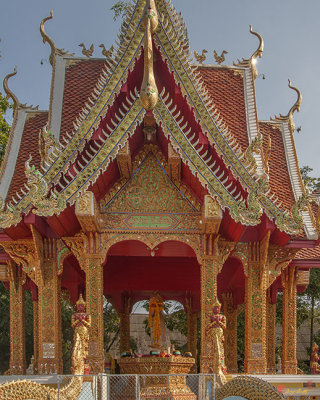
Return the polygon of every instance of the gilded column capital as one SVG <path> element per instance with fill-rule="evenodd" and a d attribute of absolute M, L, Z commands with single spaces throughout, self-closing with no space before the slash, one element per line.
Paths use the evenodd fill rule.
<path fill-rule="evenodd" d="M 88 268 L 92 269 L 94 265 L 101 265 L 105 257 L 105 253 L 103 247 L 101 244 L 101 235 L 96 232 L 85 233 L 82 231 L 71 237 L 64 237 L 63 240 L 68 247 L 71 251 L 78 261 L 81 268 L 86 272 Z M 99 261 L 92 264 L 92 260 L 96 260 Z"/>
<path fill-rule="evenodd" d="M 84 232 L 100 232 L 100 224 L 102 220 L 96 200 L 93 192 L 87 191 L 76 200 L 75 213 L 80 224 Z"/>
<path fill-rule="evenodd" d="M 22 270 L 28 275 L 33 282 L 37 284 L 37 272 L 39 268 L 39 260 L 36 251 L 34 243 L 32 239 L 21 239 L 13 241 L 4 241 L 0 242 L 0 244 L 13 261 L 18 265 L 21 266 Z"/>
<path fill-rule="evenodd" d="M 287 267 L 291 263 L 299 249 L 291 248 L 285 248 L 280 246 L 274 245 L 270 245 L 268 255 L 267 261 L 268 275 L 268 288 L 275 280 Z"/>

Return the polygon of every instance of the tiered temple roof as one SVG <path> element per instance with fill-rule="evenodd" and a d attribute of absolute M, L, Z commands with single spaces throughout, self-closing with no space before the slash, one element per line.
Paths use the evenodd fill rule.
<path fill-rule="evenodd" d="M 177 156 L 182 162 L 177 173 L 168 173 L 172 180 L 186 185 L 201 204 L 208 193 L 217 200 L 224 212 L 220 233 L 232 240 L 246 240 L 270 223 L 273 227 L 272 237 L 275 243 L 284 244 L 295 238 L 303 248 L 302 240 L 308 240 L 308 247 L 316 245 L 318 238 L 316 217 L 310 208 L 300 174 L 294 145 L 292 113 L 300 108 L 301 99 L 298 90 L 297 102 L 286 116 L 267 121 L 258 121 L 254 87 L 256 73 L 255 60 L 262 55 L 263 43 L 261 36 L 250 30 L 259 40 L 259 47 L 250 58 L 232 66 L 194 64 L 189 57 L 189 48 L 184 25 L 179 14 L 166 1 L 157 1 L 158 12 L 163 15 L 153 39 L 154 74 L 159 95 L 159 100 L 153 111 L 145 110 L 139 99 L 144 71 L 143 32 L 140 17 L 145 2 L 139 0 L 122 23 L 117 50 L 105 59 L 78 58 L 58 49 L 45 31 L 44 24 L 52 15 L 44 20 L 41 27 L 42 37 L 51 45 L 52 81 L 49 111 L 41 111 L 20 104 L 5 82 L 5 88 L 16 104 L 14 120 L 1 172 L 0 193 L 4 201 L 0 221 L 4 236 L 9 238 L 28 237 L 31 233 L 25 222 L 33 213 L 42 218 L 58 236 L 70 236 L 81 229 L 73 208 L 76 198 L 88 189 L 93 191 L 98 203 L 116 182 L 125 182 L 132 174 L 132 163 L 146 141 L 147 128 L 156 129 L 156 141 L 169 167 Z"/>

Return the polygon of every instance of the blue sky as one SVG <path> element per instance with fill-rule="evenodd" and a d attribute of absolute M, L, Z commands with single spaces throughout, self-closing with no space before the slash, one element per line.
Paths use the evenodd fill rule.
<path fill-rule="evenodd" d="M 296 144 L 300 165 L 310 165 L 314 170 L 314 175 L 320 176 L 320 161 L 318 155 L 320 148 L 320 137 L 318 120 L 320 100 L 320 55 L 318 41 L 320 37 L 320 0 L 314 0 L 220 0 L 173 0 L 173 4 L 182 13 L 188 28 L 191 49 L 199 51 L 205 48 L 209 51 L 207 62 L 213 63 L 213 49 L 219 53 L 225 48 L 228 52 L 225 63 L 230 65 L 239 58 L 248 58 L 257 48 L 258 40 L 249 33 L 249 24 L 264 37 L 265 51 L 258 64 L 258 72 L 265 75 L 265 81 L 259 77 L 256 81 L 256 88 L 259 119 L 268 119 L 276 114 L 286 114 L 296 99 L 296 94 L 287 87 L 288 78 L 292 79 L 292 84 L 302 91 L 303 101 L 300 113 L 294 115 L 296 126 L 301 126 L 301 134 L 295 134 Z M 45 110 L 48 106 L 51 74 L 51 67 L 48 61 L 50 50 L 48 44 L 44 45 L 39 32 L 40 21 L 53 9 L 55 18 L 47 23 L 46 30 L 58 46 L 80 55 L 82 50 L 77 45 L 83 41 L 88 47 L 93 42 L 95 46 L 94 56 L 99 57 L 101 53 L 98 45 L 103 42 L 107 48 L 112 45 L 118 32 L 119 21 L 114 23 L 110 9 L 113 0 L 95 0 L 91 2 L 80 0 L 14 0 L 5 2 L 1 5 L 0 26 L 1 43 L 0 80 L 17 65 L 18 75 L 11 80 L 10 85 L 22 103 L 38 105 Z"/>

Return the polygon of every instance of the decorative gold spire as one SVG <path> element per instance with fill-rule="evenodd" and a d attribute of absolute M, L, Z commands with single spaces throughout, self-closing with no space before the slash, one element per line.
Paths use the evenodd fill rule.
<path fill-rule="evenodd" d="M 259 45 L 257 49 L 252 55 L 249 59 L 242 59 L 242 61 L 238 60 L 238 63 L 234 63 L 234 65 L 241 66 L 250 66 L 250 64 L 252 68 L 253 78 L 256 79 L 258 75 L 256 64 L 257 62 L 257 58 L 261 58 L 263 53 L 264 46 L 264 42 L 262 36 L 253 30 L 252 26 L 250 24 L 250 33 L 255 36 L 259 39 Z"/>
<path fill-rule="evenodd" d="M 46 33 L 44 28 L 45 24 L 48 20 L 53 19 L 53 10 L 50 11 L 50 16 L 46 17 L 41 21 L 40 26 L 40 32 L 43 39 L 43 43 L 49 43 L 51 49 L 51 53 L 49 59 L 51 65 L 53 66 L 55 53 L 56 54 L 63 55 L 69 55 L 73 56 L 75 54 L 73 53 L 71 54 L 66 51 L 62 49 L 57 48 L 50 36 Z"/>
<path fill-rule="evenodd" d="M 300 90 L 295 87 L 291 85 L 291 81 L 292 80 L 288 79 L 288 87 L 293 90 L 297 93 L 297 99 L 296 101 L 289 111 L 287 115 L 283 116 L 281 113 L 279 117 L 275 117 L 275 120 L 284 121 L 288 121 L 290 131 L 293 135 L 293 133 L 295 129 L 295 125 L 293 119 L 293 114 L 296 110 L 299 113 L 302 102 L 302 96 Z"/>
<path fill-rule="evenodd" d="M 13 100 L 15 108 L 17 109 L 20 104 L 20 103 L 16 95 L 9 89 L 8 84 L 8 79 L 17 74 L 17 69 L 15 65 L 13 72 L 8 74 L 4 79 L 3 82 L 3 87 L 6 94 L 6 97 L 7 101 L 10 97 Z"/>
<path fill-rule="evenodd" d="M 263 53 L 264 47 L 264 41 L 261 35 L 254 31 L 253 30 L 252 25 L 250 25 L 250 33 L 256 36 L 259 40 L 259 45 L 257 49 L 253 54 L 251 57 L 251 59 L 252 61 L 258 59 L 256 58 L 261 58 Z"/>
<path fill-rule="evenodd" d="M 149 110 L 153 110 L 157 103 L 158 99 L 158 91 L 155 80 L 153 68 L 153 52 L 152 35 L 157 28 L 158 24 L 158 17 L 156 9 L 154 0 L 146 0 L 146 4 L 142 21 L 142 24 L 145 29 L 144 50 L 144 73 L 143 80 L 141 88 L 140 98 L 144 108 L 149 111 Z"/>
<path fill-rule="evenodd" d="M 53 61 L 56 48 L 56 47 L 53 41 L 47 34 L 45 31 L 44 26 L 47 21 L 51 19 L 53 19 L 53 10 L 50 11 L 50 16 L 46 17 L 41 21 L 40 26 L 40 32 L 43 39 L 43 43 L 44 43 L 48 42 L 51 48 L 51 53 L 49 59 L 51 65 L 53 65 Z"/>

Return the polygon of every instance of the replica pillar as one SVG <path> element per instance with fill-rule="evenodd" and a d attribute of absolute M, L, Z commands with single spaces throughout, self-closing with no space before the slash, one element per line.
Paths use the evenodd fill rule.
<path fill-rule="evenodd" d="M 10 367 L 8 373 L 15 375 L 22 375 L 26 373 L 25 346 L 25 292 L 24 287 L 25 279 L 25 275 L 22 271 L 21 267 L 17 266 L 15 262 L 11 261 L 10 260 L 9 265 L 10 302 Z"/>
<path fill-rule="evenodd" d="M 267 374 L 276 374 L 276 356 L 275 352 L 276 342 L 276 331 L 275 333 L 276 325 L 276 304 L 272 303 L 270 295 L 267 295 L 267 305 L 266 303 L 267 310 Z"/>
<path fill-rule="evenodd" d="M 104 372 L 104 357 L 103 334 L 103 263 L 106 255 L 101 253 L 100 248 L 101 235 L 99 225 L 99 216 L 98 207 L 93 193 L 88 191 L 84 195 L 77 199 L 75 212 L 83 231 L 73 237 L 68 238 L 64 238 L 64 241 L 69 247 L 77 259 L 81 268 L 86 273 L 86 291 L 85 296 L 87 313 L 91 315 L 91 322 L 88 357 L 87 362 L 90 366 L 91 373 L 100 373 Z"/>
<path fill-rule="evenodd" d="M 233 298 L 232 293 L 226 293 L 222 295 L 223 305 L 223 312 L 226 317 L 227 327 L 226 325 L 224 346 L 225 348 L 225 361 L 228 373 L 238 373 L 237 356 L 237 309 L 234 308 L 233 302 Z"/>
<path fill-rule="evenodd" d="M 39 311 L 38 300 L 33 300 L 33 338 L 34 352 L 33 357 L 34 355 L 34 361 L 33 366 L 34 374 L 38 374 L 39 356 Z"/>
<path fill-rule="evenodd" d="M 294 266 L 290 265 L 282 272 L 283 300 L 283 313 L 282 346 L 282 373 L 287 374 L 297 374 L 297 369 L 296 344 L 297 339 L 296 328 L 296 298 L 297 294 L 296 285 L 296 270 Z"/>
<path fill-rule="evenodd" d="M 196 362 L 193 368 L 192 373 L 196 373 L 197 369 L 197 325 L 198 313 L 193 311 L 192 306 L 192 299 L 190 298 L 191 299 L 186 299 L 186 304 L 187 326 L 187 351 L 191 353 L 194 358 Z"/>
<path fill-rule="evenodd" d="M 34 348 L 38 349 L 38 363 L 35 367 L 40 374 L 53 373 L 62 373 L 61 325 L 61 313 L 60 294 L 61 290 L 60 281 L 57 270 L 57 243 L 56 239 L 42 237 L 33 225 L 29 225 L 34 238 L 0 242 L 6 252 L 21 268 L 35 284 L 38 288 L 38 313 L 34 314 L 38 316 L 38 323 L 35 322 L 38 327 L 38 346 L 36 343 Z"/>
<path fill-rule="evenodd" d="M 99 254 L 86 254 L 85 259 L 86 283 L 86 297 L 87 313 L 91 315 L 92 324 L 90 330 L 89 353 L 87 359 L 87 361 L 91 368 L 91 373 L 99 373 L 104 371 L 104 358 L 103 335 L 103 268 L 102 263 L 103 261 Z"/>
<path fill-rule="evenodd" d="M 130 299 L 124 296 L 123 301 L 123 308 L 122 312 L 118 312 L 118 313 L 120 320 L 120 355 L 121 353 L 130 351 Z"/>
<path fill-rule="evenodd" d="M 248 269 L 245 281 L 245 371 L 246 373 L 257 374 L 265 374 L 267 371 L 267 348 L 266 325 L 266 298 L 267 278 L 266 269 L 265 269 L 268 252 L 270 232 L 269 232 L 261 242 L 248 243 Z"/>
<path fill-rule="evenodd" d="M 212 353 L 212 345 L 208 331 L 210 320 L 210 316 L 212 312 L 212 307 L 214 302 L 217 297 L 217 275 L 220 273 L 224 263 L 233 249 L 235 243 L 222 240 L 218 237 L 213 238 L 213 235 L 204 235 L 205 252 L 210 254 L 203 257 L 201 268 L 201 345 L 200 368 L 201 373 L 212 373 L 210 366 L 212 363 L 213 354 Z"/>
<path fill-rule="evenodd" d="M 56 252 L 51 253 L 51 249 L 56 247 L 54 239 L 46 239 L 47 249 L 51 254 L 44 258 L 41 266 L 42 278 L 38 286 L 38 306 L 39 340 L 39 351 L 38 370 L 39 374 L 43 374 L 62 373 L 62 369 L 61 316 L 61 285 L 60 278 L 57 273 Z"/>

